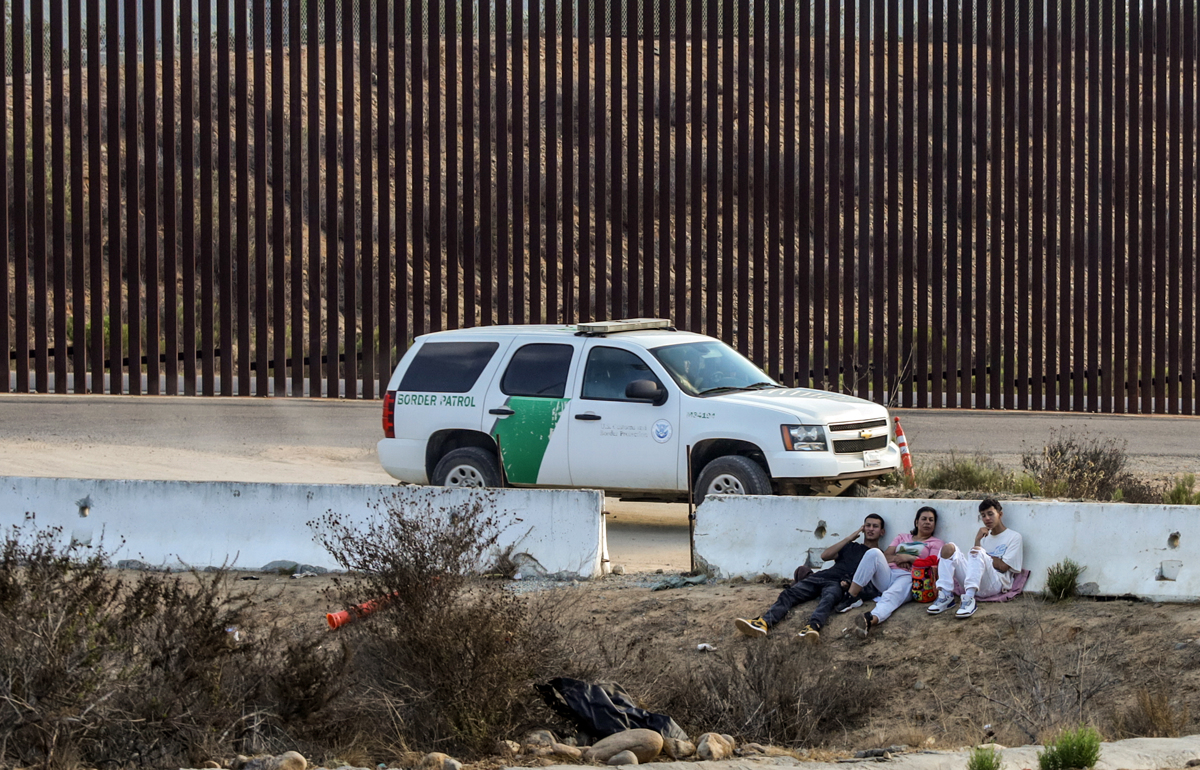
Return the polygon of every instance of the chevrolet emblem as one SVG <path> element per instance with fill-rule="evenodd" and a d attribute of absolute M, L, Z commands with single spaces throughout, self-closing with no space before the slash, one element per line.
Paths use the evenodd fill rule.
<path fill-rule="evenodd" d="M 859 435 L 861 439 L 869 439 L 873 437 L 873 432 L 869 430 L 861 430 Z"/>

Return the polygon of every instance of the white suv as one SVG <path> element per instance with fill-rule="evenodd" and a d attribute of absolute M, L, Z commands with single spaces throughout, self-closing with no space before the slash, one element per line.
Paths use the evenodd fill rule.
<path fill-rule="evenodd" d="M 394 371 L 383 403 L 383 438 L 377 448 L 383 469 L 402 482 L 451 486 L 598 488 L 627 499 L 686 500 L 691 489 L 697 503 L 707 494 L 856 494 L 869 479 L 897 471 L 901 462 L 886 408 L 863 399 L 825 391 L 783 387 L 730 347 L 712 337 L 676 330 L 664 319 L 634 319 L 563 326 L 491 326 L 434 333 L 418 338 Z"/>

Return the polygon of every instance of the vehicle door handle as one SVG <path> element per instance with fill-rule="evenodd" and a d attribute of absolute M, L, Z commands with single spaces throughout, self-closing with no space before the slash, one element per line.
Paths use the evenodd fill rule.
<path fill-rule="evenodd" d="M 493 415 L 504 416 L 510 416 L 516 413 L 511 408 L 505 407 L 500 407 L 498 408 L 494 408 L 489 410 L 489 414 Z"/>
<path fill-rule="evenodd" d="M 588 421 L 597 421 L 603 418 L 599 415 L 588 413 L 581 413 L 575 415 L 575 419 L 579 420 Z"/>

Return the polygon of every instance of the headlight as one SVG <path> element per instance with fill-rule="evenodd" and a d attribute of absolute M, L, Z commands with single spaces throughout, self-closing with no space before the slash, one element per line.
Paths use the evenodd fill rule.
<path fill-rule="evenodd" d="M 782 425 L 781 430 L 784 447 L 790 451 L 828 451 L 828 446 L 823 428 L 816 425 Z"/>

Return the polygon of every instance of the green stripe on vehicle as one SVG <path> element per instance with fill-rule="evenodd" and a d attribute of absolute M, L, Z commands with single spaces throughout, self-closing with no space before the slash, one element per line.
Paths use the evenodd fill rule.
<path fill-rule="evenodd" d="M 504 469 L 509 482 L 517 484 L 536 484 L 541 465 L 552 434 L 570 399 L 515 397 L 507 399 L 506 405 L 514 411 L 513 415 L 497 420 L 492 431 L 500 448 Z"/>

